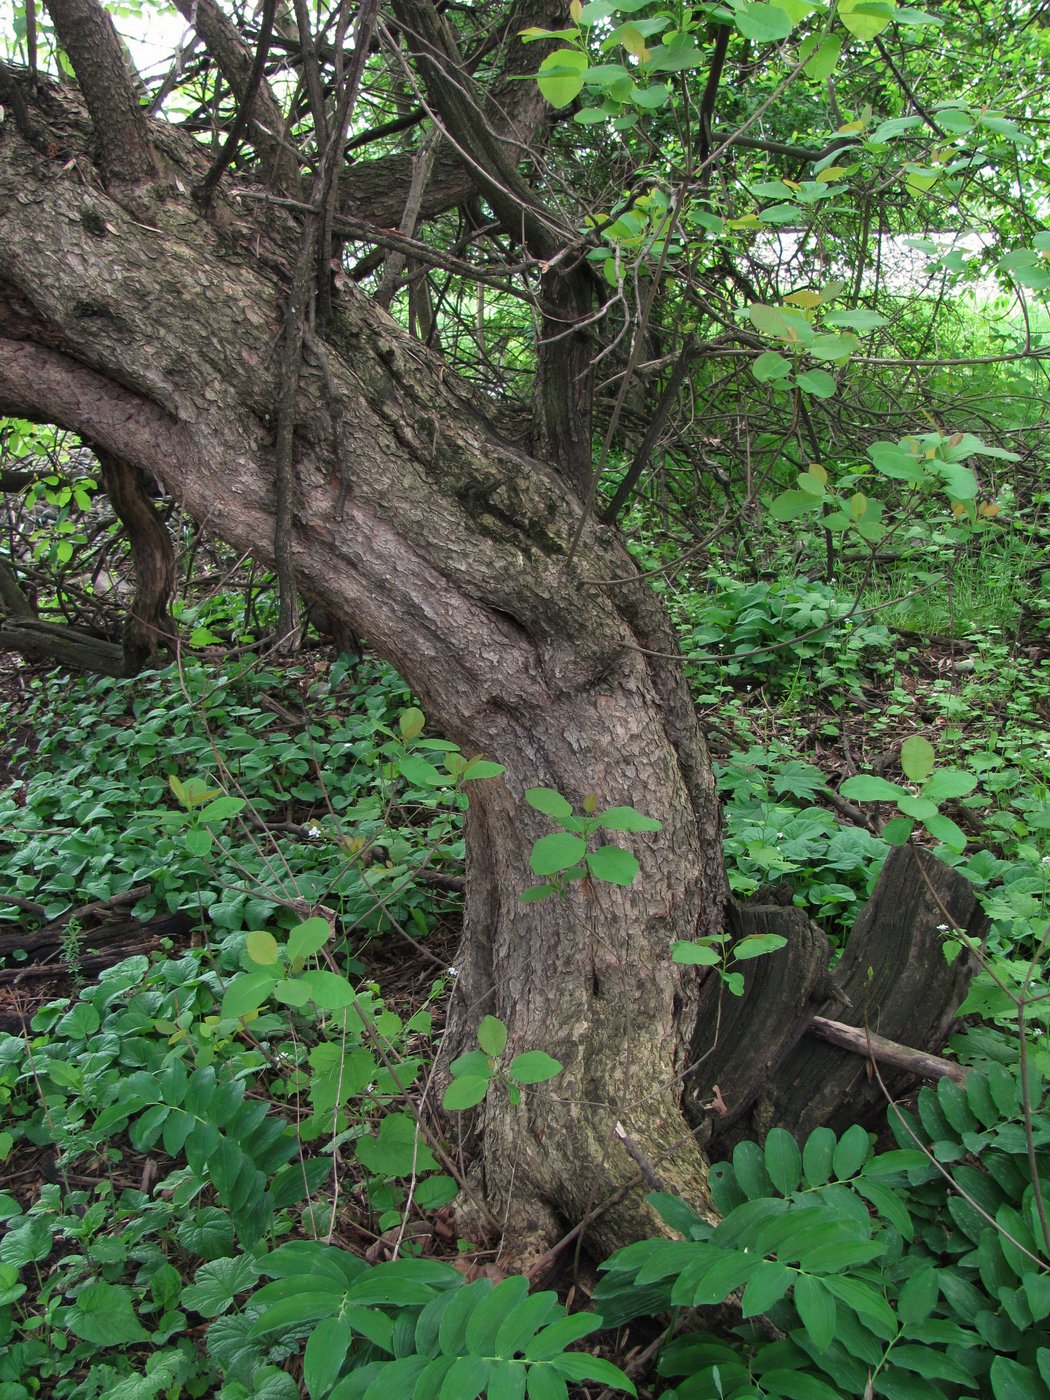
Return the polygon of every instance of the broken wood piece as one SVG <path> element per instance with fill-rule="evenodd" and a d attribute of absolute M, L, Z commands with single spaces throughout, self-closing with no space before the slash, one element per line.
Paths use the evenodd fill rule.
<path fill-rule="evenodd" d="M 965 1084 L 967 1071 L 964 1066 L 934 1054 L 913 1049 L 866 1030 L 820 1016 L 814 1016 L 808 1032 L 832 1044 L 923 1078 L 949 1077 L 961 1085 Z"/>

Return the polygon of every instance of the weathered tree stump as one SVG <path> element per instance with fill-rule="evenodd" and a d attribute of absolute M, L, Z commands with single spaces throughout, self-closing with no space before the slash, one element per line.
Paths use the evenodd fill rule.
<path fill-rule="evenodd" d="M 907 846 L 891 850 L 871 897 L 862 910 L 833 974 L 828 973 L 827 942 L 799 909 L 736 907 L 729 927 L 738 938 L 757 933 L 781 933 L 789 939 L 787 947 L 747 965 L 745 995 L 736 999 L 723 993 L 719 1041 L 694 1072 L 690 1096 L 693 1114 L 714 1157 L 725 1156 L 744 1136 L 761 1140 L 772 1125 L 783 1126 L 802 1140 L 817 1126 L 826 1125 L 841 1133 L 850 1123 L 874 1118 L 889 1094 L 894 1095 L 915 1078 L 890 1067 L 876 1077 L 867 1058 L 806 1032 L 814 1016 L 831 1018 L 920 1050 L 936 1051 L 943 1043 L 977 963 L 965 950 L 950 966 L 941 947 L 947 929 L 959 929 L 979 945 L 987 926 L 970 883 L 921 847 Z M 717 999 L 720 989 L 711 977 L 704 995 Z M 748 1044 L 746 1058 L 732 1050 Z M 697 1046 L 694 1062 L 705 1052 Z"/>

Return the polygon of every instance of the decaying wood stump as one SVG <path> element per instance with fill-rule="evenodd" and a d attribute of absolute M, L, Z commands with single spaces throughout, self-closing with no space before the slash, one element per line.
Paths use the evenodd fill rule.
<path fill-rule="evenodd" d="M 712 976 L 703 992 L 714 1004 L 721 997 L 719 1035 L 714 1048 L 696 1045 L 689 1097 L 691 1114 L 714 1157 L 726 1156 L 742 1137 L 762 1139 L 772 1125 L 783 1126 L 803 1140 L 821 1123 L 841 1132 L 854 1121 L 876 1120 L 886 1098 L 879 1077 L 891 1095 L 915 1079 L 887 1067 L 876 1077 L 867 1058 L 807 1033 L 815 1016 L 828 1017 L 924 1051 L 940 1049 L 976 968 L 976 960 L 964 951 L 950 966 L 942 953 L 946 930 L 959 929 L 979 945 L 987 926 L 970 883 L 921 847 L 905 846 L 891 851 L 871 897 L 861 912 L 833 974 L 828 970 L 829 943 L 800 909 L 735 906 L 729 929 L 738 938 L 760 933 L 780 933 L 789 940 L 785 948 L 747 963 L 744 996 L 729 997 Z M 713 1008 L 706 1009 L 700 1024 L 714 1024 Z"/>

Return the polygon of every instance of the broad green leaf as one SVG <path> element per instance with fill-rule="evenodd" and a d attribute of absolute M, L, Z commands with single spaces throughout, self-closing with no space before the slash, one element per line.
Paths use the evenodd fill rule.
<path fill-rule="evenodd" d="M 860 340 L 851 332 L 817 334 L 807 345 L 808 352 L 815 359 L 828 362 L 839 363 L 843 362 L 860 349 Z"/>
<path fill-rule="evenodd" d="M 484 1099 L 491 1081 L 489 1077 L 471 1076 L 464 1076 L 452 1080 L 446 1089 L 442 1099 L 442 1107 L 449 1110 L 464 1110 L 475 1106 Z"/>
<path fill-rule="evenodd" d="M 466 1344 L 471 1352 L 478 1355 L 491 1355 L 499 1329 L 508 1313 L 528 1295 L 528 1281 L 524 1276 L 516 1275 L 502 1280 L 492 1291 L 472 1308 L 467 1324 L 465 1336 Z"/>
<path fill-rule="evenodd" d="M 297 979 L 307 988 L 310 997 L 320 1009 L 330 1011 L 340 1010 L 354 1005 L 357 999 L 357 994 L 346 978 L 325 969 L 314 969 L 305 970 Z"/>
<path fill-rule="evenodd" d="M 908 817 L 897 817 L 886 822 L 881 833 L 884 840 L 891 846 L 903 845 L 907 843 L 915 827 L 915 819 Z"/>
<path fill-rule="evenodd" d="M 804 1179 L 807 1186 L 813 1187 L 825 1184 L 832 1176 L 834 1154 L 836 1143 L 836 1136 L 829 1128 L 819 1127 L 811 1132 L 803 1148 L 802 1154 Z"/>
<path fill-rule="evenodd" d="M 792 368 L 791 362 L 783 356 L 774 351 L 766 351 L 759 355 L 752 365 L 752 372 L 756 380 L 760 383 L 783 380 L 791 374 Z"/>
<path fill-rule="evenodd" d="M 786 12 L 778 6 L 765 3 L 743 3 L 735 10 L 733 17 L 736 27 L 745 38 L 762 43 L 779 41 L 787 37 L 794 27 L 794 22 Z"/>
<path fill-rule="evenodd" d="M 820 498 L 808 492 L 799 490 L 788 490 L 777 496 L 770 504 L 770 514 L 777 521 L 784 522 L 806 513 L 818 510 L 821 504 Z"/>
<path fill-rule="evenodd" d="M 632 852 L 610 845 L 605 845 L 587 854 L 585 864 L 593 877 L 604 882 L 622 886 L 630 886 L 638 875 L 639 867 L 637 859 Z"/>
<path fill-rule="evenodd" d="M 989 1374 L 994 1400 L 1032 1400 L 1038 1391 L 1032 1369 L 1004 1355 L 998 1355 L 993 1359 Z"/>
<path fill-rule="evenodd" d="M 903 773 L 912 781 L 921 782 L 927 778 L 932 771 L 935 763 L 935 751 L 929 741 L 920 735 L 914 735 L 904 741 L 901 748 L 901 765 Z"/>
<path fill-rule="evenodd" d="M 478 1028 L 477 1035 L 478 1043 L 486 1054 L 497 1058 L 503 1051 L 506 1045 L 508 1036 L 507 1026 L 497 1018 L 487 1014 L 482 1020 Z"/>
<path fill-rule="evenodd" d="M 823 1280 L 825 1285 L 837 1298 L 855 1312 L 877 1335 L 887 1339 L 895 1335 L 897 1331 L 896 1316 L 881 1293 L 872 1285 L 859 1279 L 846 1276 L 830 1275 Z"/>
<path fill-rule="evenodd" d="M 449 774 L 440 772 L 434 765 L 417 755 L 410 754 L 399 758 L 395 766 L 402 777 L 411 784 L 424 788 L 445 786 L 449 781 Z"/>
<path fill-rule="evenodd" d="M 936 802 L 967 796 L 977 786 L 977 777 L 971 773 L 953 769 L 937 769 L 922 788 L 922 796 Z"/>
<path fill-rule="evenodd" d="M 130 1289 L 126 1286 L 99 1281 L 87 1284 L 81 1289 L 67 1315 L 67 1327 L 77 1337 L 101 1347 L 120 1347 L 148 1340 L 149 1335 L 136 1316 Z"/>
<path fill-rule="evenodd" d="M 781 309 L 765 304 L 757 303 L 749 306 L 749 317 L 753 326 L 761 334 L 782 338 L 786 338 L 788 326 L 784 313 Z"/>
<path fill-rule="evenodd" d="M 833 72 L 837 64 L 841 53 L 843 40 L 840 34 L 830 35 L 810 35 L 800 47 L 799 58 L 805 60 L 804 74 L 810 79 L 819 82 L 824 82 Z"/>
<path fill-rule="evenodd" d="M 529 1341 L 524 1350 L 526 1359 L 532 1361 L 547 1361 L 561 1354 L 574 1342 L 602 1327 L 602 1319 L 593 1314 L 576 1313 L 570 1316 L 562 1317 L 546 1326 Z"/>
<path fill-rule="evenodd" d="M 223 796 L 205 806 L 200 814 L 201 820 L 206 823 L 215 823 L 227 820 L 241 811 L 245 805 L 245 799 L 228 796 Z"/>
<path fill-rule="evenodd" d="M 924 819 L 925 828 L 933 837 L 951 850 L 959 853 L 963 851 L 967 843 L 966 835 L 953 820 L 941 814 Z"/>
<path fill-rule="evenodd" d="M 552 789 L 539 787 L 527 789 L 524 795 L 527 803 L 534 809 L 557 820 L 572 816 L 573 810 L 572 806 L 562 794 Z"/>
<path fill-rule="evenodd" d="M 785 946 L 787 942 L 786 938 L 780 935 L 772 934 L 747 936 L 733 945 L 732 950 L 733 957 L 737 961 L 747 960 L 773 952 Z"/>
<path fill-rule="evenodd" d="M 201 1265 L 194 1278 L 194 1283 L 182 1289 L 179 1304 L 207 1317 L 219 1316 L 231 1307 L 237 1294 L 251 1289 L 259 1279 L 260 1269 L 254 1260 L 243 1254 L 229 1258 L 219 1258 Z"/>
<path fill-rule="evenodd" d="M 840 1137 L 835 1149 L 833 1159 L 833 1170 L 835 1178 L 842 1181 L 854 1176 L 868 1160 L 872 1151 L 868 1132 L 858 1124 L 854 1124 Z"/>
<path fill-rule="evenodd" d="M 561 1072 L 563 1067 L 561 1062 L 542 1051 L 526 1051 L 514 1057 L 507 1068 L 508 1075 L 521 1084 L 535 1084 L 547 1081 Z"/>
<path fill-rule="evenodd" d="M 599 819 L 602 827 L 607 830 L 630 832 L 654 832 L 662 829 L 662 822 L 654 818 L 648 817 L 631 807 L 624 806 L 609 809 L 602 814 Z"/>
<path fill-rule="evenodd" d="M 709 944 L 685 940 L 677 940 L 671 944 L 672 960 L 677 963 L 685 965 L 711 966 L 717 965 L 723 960 L 721 951 Z"/>
<path fill-rule="evenodd" d="M 415 707 L 410 707 L 401 712 L 398 722 L 399 732 L 402 740 L 409 741 L 420 735 L 425 727 L 425 715 L 421 710 Z"/>
<path fill-rule="evenodd" d="M 312 1400 L 321 1400 L 335 1384 L 348 1353 L 353 1336 L 352 1328 L 344 1317 L 328 1317 L 320 1321 L 312 1330 L 307 1340 L 304 1357 L 303 1380 Z"/>
<path fill-rule="evenodd" d="M 279 979 L 271 974 L 261 972 L 239 975 L 229 984 L 223 999 L 221 1014 L 223 1018 L 240 1018 L 255 1012 L 272 994 Z"/>
<path fill-rule="evenodd" d="M 761 1379 L 763 1390 L 769 1396 L 781 1397 L 785 1400 L 844 1400 L 842 1391 L 833 1387 L 809 1371 L 780 1369 L 763 1372 Z"/>
<path fill-rule="evenodd" d="M 829 399 L 833 397 L 837 390 L 836 382 L 832 375 L 823 370 L 810 370 L 797 376 L 795 382 L 800 389 L 821 399 Z"/>
<path fill-rule="evenodd" d="M 289 959 L 293 963 L 310 956 L 317 952 L 331 938 L 332 928 L 324 917 L 314 917 L 294 927 L 288 935 L 287 952 Z"/>
<path fill-rule="evenodd" d="M 784 1129 L 775 1126 L 767 1134 L 764 1146 L 766 1169 L 773 1184 L 780 1193 L 787 1196 L 798 1188 L 802 1170 L 802 1155 L 794 1136 Z"/>
<path fill-rule="evenodd" d="M 585 72 L 589 65 L 589 56 L 577 50 L 560 49 L 549 55 L 541 63 L 538 75 L 538 85 L 542 94 L 553 107 L 562 108 L 569 105 L 578 95 L 583 88 Z"/>
<path fill-rule="evenodd" d="M 279 944 L 272 934 L 264 930 L 253 930 L 246 935 L 245 948 L 247 955 L 253 963 L 264 967 L 271 966 L 278 963 L 280 951 Z"/>
<path fill-rule="evenodd" d="M 921 822 L 925 822 L 930 818 L 936 816 L 938 811 L 937 804 L 922 797 L 901 796 L 897 803 L 899 810 L 907 816 Z"/>
<path fill-rule="evenodd" d="M 820 1279 L 802 1273 L 797 1279 L 793 1295 L 794 1304 L 810 1340 L 818 1350 L 825 1351 L 834 1339 L 837 1310 L 835 1297 Z"/>
<path fill-rule="evenodd" d="M 581 1352 L 567 1352 L 560 1356 L 552 1358 L 551 1365 L 556 1372 L 567 1380 L 578 1382 L 592 1380 L 635 1397 L 638 1391 L 622 1370 L 606 1359 Z"/>
<path fill-rule="evenodd" d="M 776 1261 L 762 1261 L 754 1271 L 747 1283 L 742 1296 L 741 1307 L 742 1316 L 746 1318 L 758 1316 L 764 1313 L 784 1296 L 797 1277 L 795 1271 Z"/>
<path fill-rule="evenodd" d="M 530 866 L 534 874 L 541 877 L 562 872 L 578 864 L 587 853 L 587 842 L 582 838 L 567 832 L 558 832 L 541 838 L 534 844 L 530 857 Z"/>
<path fill-rule="evenodd" d="M 826 314 L 823 319 L 825 324 L 834 327 L 843 327 L 858 332 L 871 331 L 889 323 L 889 318 L 877 312 L 863 308 L 850 310 L 834 311 Z"/>
<path fill-rule="evenodd" d="M 931 1264 L 906 1278 L 901 1288 L 897 1305 L 898 1316 L 903 1323 L 913 1323 L 922 1321 L 929 1317 L 938 1299 L 937 1271 Z"/>
<path fill-rule="evenodd" d="M 840 791 L 843 796 L 860 801 L 897 802 L 900 797 L 908 795 L 905 789 L 876 775 L 857 775 L 846 779 L 841 785 Z"/>
<path fill-rule="evenodd" d="M 893 20 L 896 7 L 896 0 L 838 0 L 838 15 L 843 25 L 852 35 L 867 43 L 877 37 Z"/>

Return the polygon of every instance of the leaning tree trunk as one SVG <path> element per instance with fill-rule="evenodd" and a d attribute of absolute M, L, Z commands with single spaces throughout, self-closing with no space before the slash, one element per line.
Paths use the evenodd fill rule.
<path fill-rule="evenodd" d="M 296 493 L 290 546 L 299 588 L 354 625 L 412 684 L 433 722 L 467 751 L 504 762 L 505 777 L 471 785 L 464 945 L 446 1055 L 472 1047 L 476 1023 L 488 1012 L 507 1022 L 511 1051 L 541 1047 L 564 1062 L 565 1073 L 512 1110 L 494 1092 L 477 1118 L 480 1179 L 488 1202 L 519 1239 L 540 1243 L 639 1176 L 639 1161 L 705 1207 L 705 1163 L 689 1135 L 675 1081 L 691 1044 L 696 1000 L 692 973 L 671 963 L 671 940 L 718 929 L 723 891 L 716 801 L 704 747 L 677 668 L 658 654 L 673 650 L 660 610 L 611 530 L 590 529 L 570 559 L 579 501 L 553 470 L 499 440 L 473 397 L 382 311 L 352 290 L 340 302 L 319 351 L 303 358 L 294 446 Z M 78 98 L 45 88 L 32 111 L 36 131 L 8 119 L 0 131 L 0 411 L 61 423 L 102 451 L 158 477 L 196 519 L 268 563 L 273 560 L 275 352 L 300 236 L 294 221 L 265 201 L 219 204 L 206 218 L 188 194 L 207 166 L 203 155 L 168 132 L 153 135 L 164 167 L 156 179 L 99 184 L 91 172 L 92 132 Z M 565 899 L 523 904 L 531 842 L 551 828 L 522 801 L 527 786 L 557 788 L 577 806 L 592 792 L 601 807 L 631 804 L 663 820 L 660 833 L 630 837 L 642 870 L 631 889 L 580 881 Z M 636 1191 L 615 1203 L 595 1229 L 604 1248 L 653 1224 Z"/>

